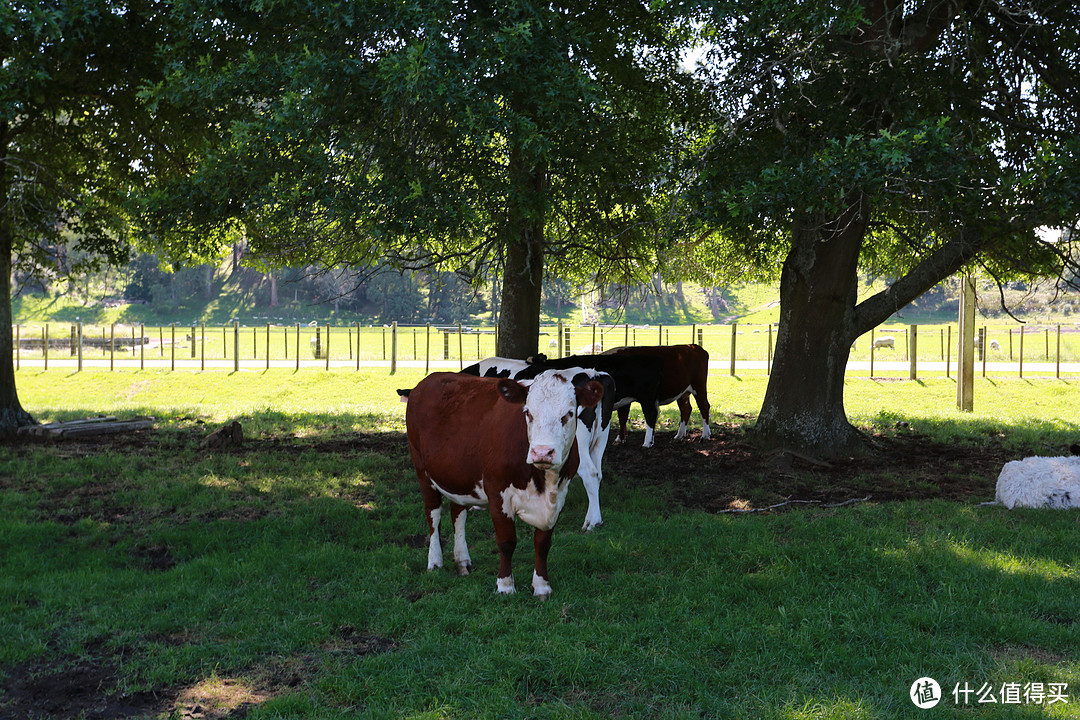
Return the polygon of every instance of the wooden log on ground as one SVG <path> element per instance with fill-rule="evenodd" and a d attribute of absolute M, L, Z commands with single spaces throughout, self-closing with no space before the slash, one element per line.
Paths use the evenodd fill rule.
<path fill-rule="evenodd" d="M 101 416 L 99 417 L 52 423 L 23 427 L 18 430 L 18 436 L 54 439 L 71 439 L 131 432 L 153 428 L 155 418 L 139 416 L 122 420 L 118 419 L 114 416 Z"/>

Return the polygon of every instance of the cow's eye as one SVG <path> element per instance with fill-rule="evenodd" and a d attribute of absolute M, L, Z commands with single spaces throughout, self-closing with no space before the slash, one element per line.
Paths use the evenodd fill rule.
<path fill-rule="evenodd" d="M 524 412 L 527 422 L 532 422 L 533 420 L 533 416 L 530 411 L 526 409 Z"/>
<path fill-rule="evenodd" d="M 573 412 L 572 411 L 564 415 L 562 419 L 562 424 L 565 425 L 572 420 L 573 416 Z"/>

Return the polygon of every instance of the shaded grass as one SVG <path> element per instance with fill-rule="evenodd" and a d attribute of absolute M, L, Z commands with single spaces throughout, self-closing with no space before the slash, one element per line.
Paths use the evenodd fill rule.
<path fill-rule="evenodd" d="M 492 592 L 498 560 L 488 518 L 477 512 L 469 522 L 475 574 L 426 573 L 419 497 L 402 437 L 402 414 L 393 389 L 416 381 L 409 376 L 268 373 L 212 374 L 105 373 L 63 377 L 54 372 L 19 375 L 23 403 L 42 419 L 86 416 L 94 411 L 151 413 L 162 419 L 153 435 L 98 444 L 29 445 L 0 449 L 0 689 L 24 674 L 48 678 L 72 671 L 81 657 L 111 667 L 115 694 L 155 690 L 164 701 L 145 712 L 151 716 L 181 715 L 183 691 L 229 680 L 260 698 L 244 711 L 252 718 L 533 718 L 903 718 L 916 716 L 906 692 L 916 678 L 930 674 L 950 693 L 955 683 L 1062 682 L 1070 684 L 1071 705 L 956 708 L 948 695 L 933 717 L 1068 717 L 1080 700 L 1078 514 L 1003 510 L 935 501 L 873 504 L 746 517 L 712 515 L 675 506 L 660 492 L 635 487 L 631 477 L 604 486 L 605 526 L 588 536 L 574 530 L 587 507 L 581 485 L 574 484 L 552 551 L 554 598 L 543 604 L 524 593 L 503 599 Z M 958 442 L 979 443 L 989 431 L 1019 435 L 1048 430 L 1058 443 L 1077 426 L 1042 414 L 1069 404 L 1056 383 L 998 384 L 1001 400 L 971 419 L 942 407 L 951 383 L 897 384 L 852 380 L 847 408 L 863 426 L 892 426 L 894 416 Z M 713 379 L 713 404 L 734 420 L 756 413 L 765 378 Z M 206 454 L 196 450 L 202 427 L 240 416 L 251 444 L 241 450 Z M 522 586 L 531 561 L 528 535 L 523 529 L 515 568 Z M 0 693 L 0 713 L 22 709 L 12 693 Z"/>

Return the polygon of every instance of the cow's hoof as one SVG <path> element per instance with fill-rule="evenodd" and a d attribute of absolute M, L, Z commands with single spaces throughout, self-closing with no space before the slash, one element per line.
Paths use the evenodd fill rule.
<path fill-rule="evenodd" d="M 541 577 L 534 572 L 532 584 L 534 591 L 534 595 L 541 600 L 546 600 L 552 592 L 551 586 L 545 578 Z"/>
<path fill-rule="evenodd" d="M 459 564 L 457 567 L 458 571 L 461 576 L 466 576 L 470 574 L 473 569 L 471 562 L 466 564 Z"/>

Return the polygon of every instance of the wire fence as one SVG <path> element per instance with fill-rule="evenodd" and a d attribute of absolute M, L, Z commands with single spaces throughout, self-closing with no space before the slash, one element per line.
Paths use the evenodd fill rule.
<path fill-rule="evenodd" d="M 327 370 L 388 365 L 392 372 L 400 366 L 459 367 L 495 355 L 498 326 L 442 325 L 405 326 L 394 323 L 386 326 L 293 324 L 208 326 L 204 324 L 159 326 L 55 324 L 13 326 L 16 368 L 29 367 L 83 369 L 87 367 L 196 369 L 323 368 Z M 776 333 L 775 324 L 630 325 L 558 324 L 541 327 L 539 350 L 551 357 L 591 353 L 626 345 L 667 345 L 694 342 L 707 348 L 712 369 L 727 369 L 733 376 L 738 369 L 771 369 Z M 977 369 L 1001 373 L 1052 372 L 1057 376 L 1080 373 L 1080 328 L 1076 325 L 986 325 L 977 328 Z M 958 333 L 956 325 L 890 325 L 878 327 L 855 340 L 850 355 L 848 368 L 871 373 L 906 371 L 913 380 L 922 372 L 952 374 L 955 370 Z"/>

